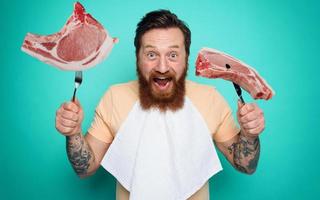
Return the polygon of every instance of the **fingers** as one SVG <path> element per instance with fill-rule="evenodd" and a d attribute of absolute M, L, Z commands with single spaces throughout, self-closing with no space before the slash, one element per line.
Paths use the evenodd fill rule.
<path fill-rule="evenodd" d="M 62 109 L 64 110 L 57 111 L 59 112 L 58 115 L 62 118 L 68 120 L 75 121 L 73 122 L 78 122 L 79 118 L 79 114 L 71 111 L 66 110 Z"/>
<path fill-rule="evenodd" d="M 240 105 L 238 101 L 238 108 L 239 106 L 238 113 L 238 120 L 240 125 L 244 132 L 248 133 L 248 134 L 257 136 L 259 134 L 264 130 L 265 126 L 265 121 L 263 112 L 257 105 L 252 103 L 250 104 Z"/>
<path fill-rule="evenodd" d="M 253 129 L 260 126 L 260 124 L 264 124 L 264 119 L 262 118 L 258 118 L 256 119 L 255 119 L 251 121 L 244 123 L 241 124 L 241 127 L 244 129 Z"/>
<path fill-rule="evenodd" d="M 242 103 L 240 99 L 239 98 L 237 104 L 238 102 L 238 109 L 242 108 L 245 104 Z"/>
<path fill-rule="evenodd" d="M 61 133 L 66 136 L 71 134 L 77 133 L 81 131 L 81 125 L 83 117 L 83 113 L 79 100 L 78 102 L 77 98 L 75 102 L 67 102 L 62 104 L 59 108 L 56 113 L 56 120 L 55 118 L 56 125 L 56 129 Z"/>
<path fill-rule="evenodd" d="M 67 134 L 71 132 L 72 128 L 67 127 L 63 127 L 63 125 L 61 123 L 60 124 L 56 118 L 56 122 L 55 125 L 57 126 L 55 126 L 58 131 L 63 134 Z"/>
<path fill-rule="evenodd" d="M 254 121 L 255 119 L 263 117 L 263 112 L 260 108 L 256 107 L 256 108 L 252 110 L 244 115 L 240 115 L 239 113 L 239 121 L 242 123 L 247 123 L 251 121 Z"/>
<path fill-rule="evenodd" d="M 73 128 L 79 125 L 78 122 L 63 118 L 61 116 L 57 116 L 57 123 L 58 123 L 65 127 Z"/>
<path fill-rule="evenodd" d="M 248 134 L 252 136 L 256 136 L 260 134 L 265 129 L 265 125 L 264 123 L 260 123 L 259 125 L 254 128 L 244 129 L 244 131 Z"/>
<path fill-rule="evenodd" d="M 69 101 L 71 102 L 67 102 L 63 104 L 62 105 L 65 110 L 67 110 L 72 111 L 77 113 L 80 109 L 79 100 L 77 104 L 76 100 L 77 101 L 76 99 L 75 102 Z"/>
<path fill-rule="evenodd" d="M 81 132 L 81 128 L 68 127 L 64 126 L 60 123 L 56 123 L 56 129 L 61 133 L 66 136 L 68 136 L 72 135 L 76 133 L 80 133 Z"/>
<path fill-rule="evenodd" d="M 80 102 L 76 97 L 74 102 L 73 100 L 73 103 L 77 105 L 77 106 L 81 108 L 81 106 Z M 72 102 L 72 101 L 71 100 L 71 102 Z"/>
<path fill-rule="evenodd" d="M 62 119 L 60 116 L 56 116 L 56 118 L 55 122 L 56 128 L 60 133 L 64 134 L 68 134 L 72 132 L 75 128 L 76 127 L 75 124 L 71 124 L 76 122 L 74 122 L 69 120 Z"/>
<path fill-rule="evenodd" d="M 239 115 L 242 116 L 243 116 L 252 111 L 256 109 L 257 107 L 257 105 L 253 103 L 243 104 L 242 103 L 238 101 L 238 107 Z"/>

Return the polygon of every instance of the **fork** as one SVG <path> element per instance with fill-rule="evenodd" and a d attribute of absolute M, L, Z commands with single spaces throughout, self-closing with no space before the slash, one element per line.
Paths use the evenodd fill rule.
<path fill-rule="evenodd" d="M 239 98 L 243 105 L 244 103 L 245 105 L 245 102 L 242 96 L 242 91 L 241 87 L 237 84 L 233 82 L 234 87 Z M 226 64 L 226 68 L 229 69 L 232 67 L 228 64 Z"/>
<path fill-rule="evenodd" d="M 81 85 L 82 81 L 82 71 L 76 71 L 75 74 L 75 86 L 72 99 L 73 103 L 75 100 L 76 92 L 79 86 Z"/>

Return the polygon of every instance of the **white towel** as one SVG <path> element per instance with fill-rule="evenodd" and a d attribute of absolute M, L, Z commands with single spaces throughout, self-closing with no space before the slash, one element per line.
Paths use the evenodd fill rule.
<path fill-rule="evenodd" d="M 152 109 L 148 111 L 142 110 L 138 100 L 120 128 L 102 161 L 101 165 L 115 177 L 130 193 L 130 200 L 184 200 L 188 198 L 203 186 L 209 178 L 221 170 L 222 168 L 214 146 L 210 132 L 205 122 L 200 114 L 189 99 L 186 96 L 183 108 L 175 112 L 169 111 L 161 112 L 156 109 Z"/>

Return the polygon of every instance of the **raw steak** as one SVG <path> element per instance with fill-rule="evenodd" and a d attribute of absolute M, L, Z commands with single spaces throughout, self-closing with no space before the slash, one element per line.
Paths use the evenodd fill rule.
<path fill-rule="evenodd" d="M 255 99 L 263 99 L 268 100 L 275 94 L 273 90 L 267 83 L 258 73 L 256 70 L 244 63 L 224 53 L 214 49 L 206 48 L 202 48 L 199 53 L 196 62 L 196 75 L 205 77 L 210 78 L 222 78 L 226 80 L 231 81 L 239 85 L 244 89 L 249 92 L 251 96 Z M 227 70 L 226 64 L 232 67 Z"/>
<path fill-rule="evenodd" d="M 71 70 L 76 71 L 88 69 L 100 63 L 110 52 L 113 46 L 117 41 L 117 38 L 112 38 L 99 22 L 94 19 L 90 14 L 86 13 L 84 8 L 79 2 L 75 2 L 73 14 L 69 19 L 60 32 L 50 35 L 45 36 L 28 33 L 25 38 L 21 50 L 37 58 L 42 61 L 64 70 Z"/>

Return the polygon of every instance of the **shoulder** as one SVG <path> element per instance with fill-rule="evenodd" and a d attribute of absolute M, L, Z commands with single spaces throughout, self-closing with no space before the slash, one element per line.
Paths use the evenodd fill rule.
<path fill-rule="evenodd" d="M 118 100 L 121 99 L 132 99 L 134 100 L 138 98 L 138 84 L 137 80 L 133 80 L 135 81 L 131 81 L 123 83 L 116 84 L 109 87 L 109 89 L 107 89 L 103 96 L 103 99 L 114 99 L 114 98 Z"/>
<path fill-rule="evenodd" d="M 225 99 L 215 87 L 213 86 L 202 84 L 197 83 L 192 81 L 187 81 L 186 84 L 186 96 L 190 99 L 193 104 L 198 110 L 201 113 L 206 117 L 209 113 L 215 113 L 215 115 L 219 115 L 223 112 L 228 108 L 228 105 Z"/>
<path fill-rule="evenodd" d="M 220 94 L 214 86 L 207 85 L 205 84 L 201 84 L 193 81 L 187 80 L 186 81 L 186 94 L 189 98 L 194 99 L 211 100 L 216 98 L 220 98 L 221 96 Z"/>
<path fill-rule="evenodd" d="M 120 94 L 125 93 L 125 94 L 129 93 L 138 94 L 138 84 L 137 80 L 133 80 L 135 81 L 128 81 L 130 82 L 116 84 L 111 86 L 109 89 L 113 94 Z"/>

